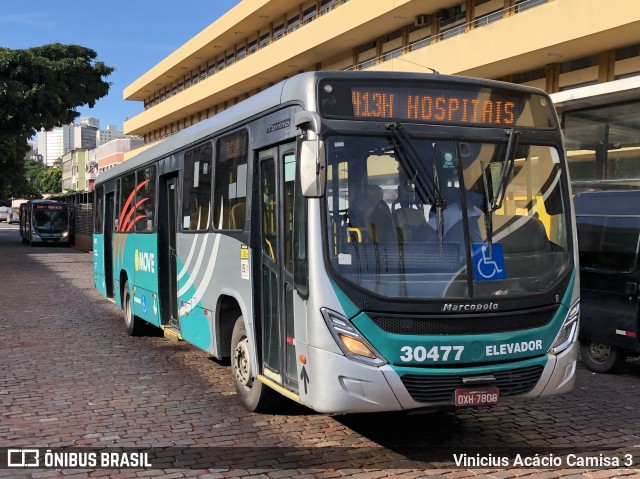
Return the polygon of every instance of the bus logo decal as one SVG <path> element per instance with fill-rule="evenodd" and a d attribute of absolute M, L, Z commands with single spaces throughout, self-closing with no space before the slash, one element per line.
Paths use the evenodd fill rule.
<path fill-rule="evenodd" d="M 277 122 L 267 126 L 266 131 L 266 133 L 270 133 L 283 129 L 288 128 L 290 125 L 290 121 L 289 119 L 287 120 L 283 120 L 279 122 Z"/>
<path fill-rule="evenodd" d="M 155 273 L 155 255 L 152 253 L 139 251 L 137 248 L 134 253 L 134 267 L 135 271 L 142 271 L 146 272 Z"/>

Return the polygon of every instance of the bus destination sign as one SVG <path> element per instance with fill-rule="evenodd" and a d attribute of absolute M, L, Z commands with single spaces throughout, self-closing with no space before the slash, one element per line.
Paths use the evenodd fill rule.
<path fill-rule="evenodd" d="M 355 117 L 394 118 L 408 120 L 432 122 L 442 122 L 468 124 L 503 125 L 513 125 L 515 120 L 515 101 L 506 99 L 476 98 L 469 98 L 458 95 L 444 95 L 439 91 L 437 95 L 396 91 L 390 88 L 386 89 L 375 89 L 353 88 L 352 93 L 352 99 L 353 113 Z"/>
<path fill-rule="evenodd" d="M 333 82 L 322 85 L 320 91 L 320 101 L 322 113 L 327 116 L 345 119 L 376 120 L 387 120 L 438 124 L 465 125 L 507 128 L 522 126 L 549 128 L 554 126 L 555 122 L 551 106 L 544 96 L 517 91 L 474 86 L 464 87 L 458 86 L 454 88 L 444 85 L 397 84 L 392 86 L 374 83 L 370 85 L 352 84 L 345 82 Z"/>
<path fill-rule="evenodd" d="M 60 210 L 64 209 L 65 205 L 44 204 L 35 204 L 34 207 L 36 209 L 58 210 Z"/>

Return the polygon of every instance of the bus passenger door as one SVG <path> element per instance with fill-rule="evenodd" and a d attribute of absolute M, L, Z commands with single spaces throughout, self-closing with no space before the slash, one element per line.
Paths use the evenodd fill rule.
<path fill-rule="evenodd" d="M 295 173 L 295 144 L 291 143 L 262 152 L 259 156 L 259 168 L 260 188 L 258 214 L 258 223 L 260 227 L 259 244 L 254 246 L 260 256 L 260 292 L 261 304 L 256 306 L 262 337 L 262 372 L 265 377 L 291 391 L 297 393 L 298 389 L 296 370 L 296 362 L 293 311 L 293 218 L 293 197 Z"/>
<path fill-rule="evenodd" d="M 107 298 L 114 298 L 113 275 L 113 253 L 112 249 L 113 245 L 113 236 L 115 220 L 114 214 L 115 206 L 115 197 L 114 191 L 110 193 L 106 194 L 105 201 L 104 231 L 103 238 L 104 243 L 103 246 L 104 255 L 103 259 L 104 263 L 104 267 L 106 295 Z"/>
<path fill-rule="evenodd" d="M 178 176 L 174 174 L 160 177 L 158 212 L 158 281 L 161 317 L 161 324 L 171 328 L 179 329 L 177 293 L 176 240 L 176 211 L 177 207 L 176 200 L 177 194 Z"/>

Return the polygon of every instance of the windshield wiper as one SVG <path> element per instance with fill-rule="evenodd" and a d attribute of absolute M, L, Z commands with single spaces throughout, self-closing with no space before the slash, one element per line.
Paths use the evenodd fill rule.
<path fill-rule="evenodd" d="M 489 250 L 489 256 L 492 257 L 492 236 L 493 232 L 492 219 L 492 202 L 489 191 L 488 187 L 488 183 L 486 171 L 483 161 L 481 159 L 480 164 L 482 173 L 486 210 L 484 213 L 484 218 L 486 234 L 486 240 L 488 244 Z"/>
<path fill-rule="evenodd" d="M 446 204 L 444 198 L 442 197 L 436 172 L 434 167 L 433 178 L 429 173 L 427 169 L 414 148 L 402 124 L 400 122 L 387 124 L 386 127 L 392 134 L 395 140 L 397 149 L 401 154 L 400 161 L 404 158 L 403 165 L 407 172 L 412 172 L 416 183 L 416 189 L 421 197 L 426 193 L 427 197 L 421 200 L 427 200 L 429 204 L 434 205 L 436 209 L 437 217 L 439 243 L 442 244 L 444 232 L 444 223 L 442 210 L 446 208 Z"/>
<path fill-rule="evenodd" d="M 486 239 L 489 249 L 489 255 L 492 256 L 492 237 L 493 233 L 492 216 L 493 212 L 502 208 L 506 194 L 509 179 L 513 171 L 515 160 L 515 154 L 521 132 L 512 129 L 505 132 L 509 137 L 506 152 L 502 164 L 502 170 L 500 180 L 493 199 L 489 192 L 487 174 L 484 163 L 480 160 L 485 196 L 486 211 L 484 215 L 485 221 Z"/>
<path fill-rule="evenodd" d="M 506 152 L 502 164 L 502 169 L 500 181 L 496 190 L 491 206 L 490 213 L 499 209 L 502 207 L 506 194 L 509 179 L 513 170 L 515 162 L 515 154 L 519 138 L 522 132 L 511 129 L 506 131 L 506 133 L 509 137 Z"/>

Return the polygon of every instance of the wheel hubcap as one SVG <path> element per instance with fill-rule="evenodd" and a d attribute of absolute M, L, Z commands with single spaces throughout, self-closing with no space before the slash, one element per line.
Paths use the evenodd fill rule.
<path fill-rule="evenodd" d="M 251 388 L 252 384 L 249 349 L 247 339 L 245 336 L 237 345 L 234 351 L 234 374 L 237 383 L 247 389 Z"/>
<path fill-rule="evenodd" d="M 589 350 L 591 356 L 595 361 L 599 362 L 603 362 L 607 360 L 610 354 L 611 350 L 610 346 L 605 344 L 592 342 L 590 345 Z"/>
<path fill-rule="evenodd" d="M 131 316 L 131 308 L 130 303 L 128 295 L 125 300 L 125 321 L 128 327 L 129 326 L 130 326 L 132 321 Z"/>

